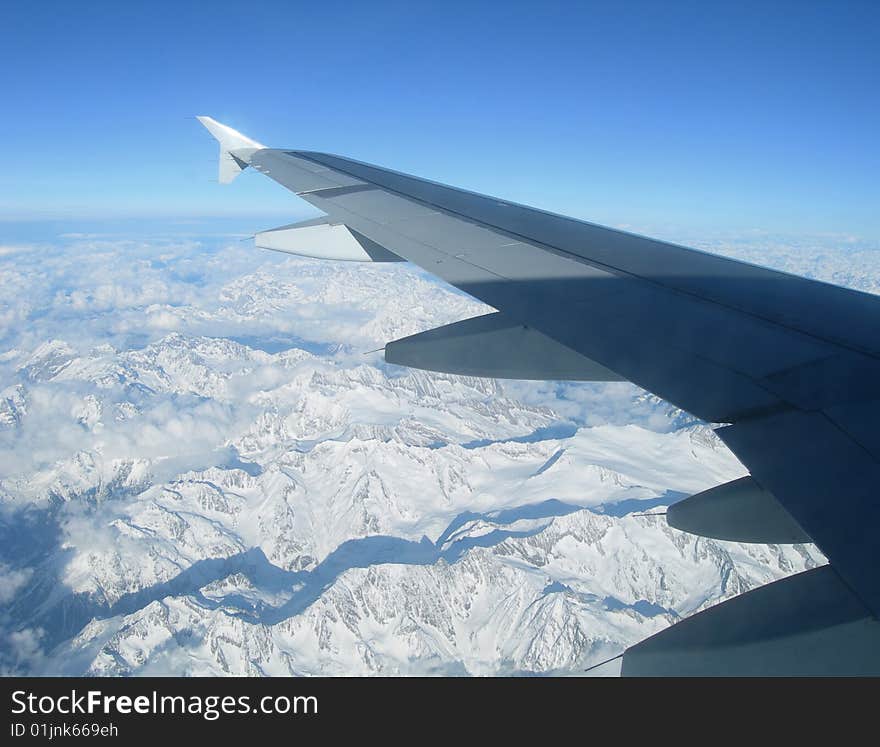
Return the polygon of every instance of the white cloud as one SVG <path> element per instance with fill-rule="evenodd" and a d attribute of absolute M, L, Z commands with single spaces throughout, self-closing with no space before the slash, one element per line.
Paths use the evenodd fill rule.
<path fill-rule="evenodd" d="M 0 562 L 0 604 L 7 604 L 14 599 L 19 590 L 28 582 L 33 572 L 31 568 L 13 569 L 4 563 Z"/>
<path fill-rule="evenodd" d="M 146 324 L 154 329 L 161 330 L 176 330 L 182 327 L 183 323 L 180 317 L 176 314 L 169 310 L 153 306 L 147 309 L 147 313 Z"/>
<path fill-rule="evenodd" d="M 0 257 L 19 255 L 29 253 L 36 252 L 41 248 L 34 245 L 26 244 L 17 245 L 11 244 L 3 245 L 5 244 L 0 244 Z"/>
<path fill-rule="evenodd" d="M 0 648 L 0 676 L 14 676 L 33 673 L 45 659 L 42 647 L 43 632 L 39 629 L 26 628 L 5 633 L 0 632 L 4 643 Z"/>

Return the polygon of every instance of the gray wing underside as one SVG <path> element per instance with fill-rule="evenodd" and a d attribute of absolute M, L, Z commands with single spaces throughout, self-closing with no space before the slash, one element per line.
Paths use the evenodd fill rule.
<path fill-rule="evenodd" d="M 875 640 L 880 602 L 880 574 L 875 570 L 877 533 L 880 528 L 880 442 L 875 425 L 880 417 L 876 386 L 880 372 L 880 298 L 502 201 L 332 155 L 261 148 L 248 155 L 250 164 L 325 213 L 327 223 L 344 225 L 355 236 L 419 266 L 497 309 L 498 313 L 428 337 L 399 341 L 385 349 L 389 359 L 430 368 L 435 360 L 459 356 L 461 371 L 504 376 L 504 368 L 524 378 L 537 378 L 535 360 L 547 360 L 548 378 L 627 379 L 707 421 L 726 425 L 715 431 L 749 469 L 751 479 L 723 488 L 697 508 L 725 504 L 729 512 L 742 505 L 759 525 L 763 519 L 794 537 L 810 536 L 830 560 L 831 568 L 785 587 L 792 579 L 775 583 L 773 595 L 738 598 L 694 618 L 688 634 L 658 635 L 626 652 L 625 673 L 715 673 L 727 661 L 772 661 L 775 673 L 804 673 L 804 660 L 797 647 L 767 658 L 767 639 L 779 634 L 760 628 L 730 638 L 729 631 L 754 620 L 754 604 L 765 605 L 769 620 L 774 609 L 797 609 L 797 599 L 826 630 L 812 644 L 815 673 L 856 671 L 840 650 Z M 842 621 L 803 602 L 806 597 L 832 608 L 845 598 L 849 607 Z M 707 646 L 717 653 L 713 660 L 698 656 Z M 479 349 L 500 351 L 494 356 L 479 357 Z M 688 670 L 684 662 L 709 662 Z"/>

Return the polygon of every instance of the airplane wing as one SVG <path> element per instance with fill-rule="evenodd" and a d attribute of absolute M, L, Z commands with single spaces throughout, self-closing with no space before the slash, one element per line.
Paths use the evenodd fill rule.
<path fill-rule="evenodd" d="M 831 565 L 777 581 L 693 616 L 627 650 L 622 667 L 623 675 L 694 674 L 880 674 L 880 571 L 877 567 L 877 539 L 880 534 L 880 397 L 880 298 L 469 192 L 339 156 L 313 152 L 268 148 L 207 117 L 198 117 L 220 143 L 222 182 L 250 165 L 322 211 L 326 217 L 257 234 L 256 246 L 329 259 L 372 261 L 410 261 L 498 310 L 493 313 L 387 343 L 387 361 L 432 370 L 505 378 L 630 381 L 706 421 L 722 425 L 715 432 L 748 469 L 751 475 L 697 495 L 669 507 L 669 525 L 700 535 L 746 542 L 815 542 Z"/>

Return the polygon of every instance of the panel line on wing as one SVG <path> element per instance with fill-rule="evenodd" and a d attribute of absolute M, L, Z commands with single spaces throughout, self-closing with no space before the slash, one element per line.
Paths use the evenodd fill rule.
<path fill-rule="evenodd" d="M 331 198 L 366 191 L 381 191 L 380 186 L 370 183 L 365 184 L 336 187 L 312 190 L 307 193 L 326 198 Z M 297 194 L 306 194 L 305 192 Z"/>

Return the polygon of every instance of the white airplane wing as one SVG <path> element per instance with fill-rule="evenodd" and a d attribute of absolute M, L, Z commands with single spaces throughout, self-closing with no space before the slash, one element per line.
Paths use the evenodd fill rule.
<path fill-rule="evenodd" d="M 367 261 L 411 261 L 499 311 L 388 343 L 384 353 L 388 362 L 440 371 L 506 378 L 631 381 L 706 421 L 723 425 L 716 432 L 752 474 L 670 506 L 669 524 L 700 535 L 747 542 L 816 542 L 831 565 L 778 581 L 700 613 L 627 650 L 623 659 L 623 674 L 880 674 L 880 575 L 876 540 L 880 533 L 880 398 L 880 298 L 469 192 L 335 155 L 264 147 L 208 117 L 198 118 L 221 143 L 221 182 L 250 165 L 321 210 L 326 217 L 257 234 L 256 245 L 308 256 Z"/>

